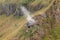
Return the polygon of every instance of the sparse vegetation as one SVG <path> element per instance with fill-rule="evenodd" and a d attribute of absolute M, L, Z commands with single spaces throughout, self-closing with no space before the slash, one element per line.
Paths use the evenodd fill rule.
<path fill-rule="evenodd" d="M 60 40 L 60 17 L 59 19 L 60 15 L 60 0 L 0 0 L 0 40 Z M 35 19 L 35 20 L 39 21 L 37 23 L 33 25 L 28 27 L 27 24 L 28 23 L 26 19 L 23 15 L 23 13 L 20 8 L 21 5 L 25 6 L 31 13 L 31 15 L 33 15 Z"/>

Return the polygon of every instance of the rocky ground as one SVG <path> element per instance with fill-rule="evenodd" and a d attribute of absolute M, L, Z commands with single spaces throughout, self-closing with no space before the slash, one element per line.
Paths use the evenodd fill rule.
<path fill-rule="evenodd" d="M 42 9 L 44 10 L 43 8 L 47 7 L 51 3 L 51 1 L 50 2 L 48 2 L 46 4 L 44 3 L 43 2 L 41 3 L 40 1 L 39 4 L 37 3 L 37 5 L 35 5 L 35 2 L 32 1 L 31 3 L 28 2 L 26 3 L 24 2 L 21 5 L 18 4 L 18 5 L 16 3 L 10 3 L 8 2 L 9 4 L 6 3 L 5 5 L 4 3 L 0 4 L 0 21 L 1 23 L 0 23 L 0 40 L 60 40 L 60 1 L 59 0 L 54 1 L 53 5 L 50 7 L 49 10 L 46 11 L 44 14 L 38 15 L 37 16 L 33 17 L 37 21 L 36 24 L 33 24 L 33 25 L 28 25 L 28 22 L 27 23 L 23 25 L 24 27 L 23 27 L 19 29 L 18 32 L 15 32 L 16 29 L 18 29 L 19 27 L 21 27 L 20 24 L 22 25 L 24 23 L 24 20 L 25 18 L 24 18 L 20 8 L 21 5 L 24 5 L 30 12 L 33 13 Z M 15 18 L 15 16 L 20 17 L 17 19 L 17 18 Z M 12 37 L 12 35 L 14 33 L 14 36 Z M 13 15 L 12 17 L 11 15 Z M 4 16 L 4 15 L 6 15 Z M 44 1 L 44 0 L 43 0 Z M 32 3 L 32 4 L 31 3 Z M 29 4 L 29 5 L 28 5 Z M 31 5 L 30 5 L 31 4 Z M 33 4 L 34 4 L 34 5 Z M 23 22 L 22 22 L 23 21 Z M 12 33 L 12 34 L 11 33 Z M 7 38 L 7 39 L 6 39 Z M 9 39 L 10 38 L 10 39 Z"/>

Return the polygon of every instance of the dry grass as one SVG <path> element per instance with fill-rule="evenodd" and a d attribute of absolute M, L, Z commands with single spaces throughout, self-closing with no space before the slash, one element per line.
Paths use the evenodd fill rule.
<path fill-rule="evenodd" d="M 28 28 L 24 26 L 27 23 L 27 21 L 25 17 L 22 17 L 18 19 L 17 18 L 13 17 L 13 15 L 11 15 L 7 17 L 6 15 L 2 15 L 2 16 L 0 16 L 0 40 L 60 40 L 60 32 L 59 32 L 60 31 L 60 23 L 59 23 L 60 22 L 60 19 L 55 16 L 60 15 L 60 14 L 59 14 L 60 12 L 59 11 L 60 11 L 60 9 L 59 9 L 59 4 L 60 2 L 58 0 L 52 0 L 51 3 L 47 3 L 47 4 L 50 4 L 46 8 L 43 8 L 43 9 L 34 12 L 31 15 L 33 15 L 33 17 L 36 17 L 36 19 L 39 21 L 40 25 L 38 26 L 37 25 L 33 25 L 31 28 Z M 38 5 L 40 3 L 40 1 L 37 3 L 38 0 L 34 1 L 32 4 L 31 3 L 29 5 L 31 6 L 31 5 L 34 5 L 34 6 Z M 14 0 L 11 0 L 11 2 L 10 3 L 14 1 L 16 4 L 17 0 L 15 1 Z M 4 0 L 1 1 L 1 0 L 0 0 L 0 3 L 4 3 Z M 43 15 L 43 14 L 46 15 L 46 17 L 43 16 L 41 17 L 41 15 Z M 23 2 L 24 0 L 23 1 L 22 0 L 18 2 Z M 48 2 L 46 1 L 45 3 L 43 3 L 45 5 L 46 2 Z M 55 9 L 55 7 L 57 8 Z M 37 4 L 35 5 L 35 4 Z M 56 15 L 56 14 L 58 14 Z M 50 1 L 50 0 L 49 0 Z M 9 2 L 8 3 L 9 3 Z M 31 5 L 30 5 L 31 4 Z M 59 17 L 59 16 L 58 16 Z"/>

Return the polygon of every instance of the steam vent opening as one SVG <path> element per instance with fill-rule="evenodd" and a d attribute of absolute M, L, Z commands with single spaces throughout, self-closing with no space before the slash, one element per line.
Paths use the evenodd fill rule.
<path fill-rule="evenodd" d="M 0 0 L 0 40 L 60 40 L 60 0 Z"/>

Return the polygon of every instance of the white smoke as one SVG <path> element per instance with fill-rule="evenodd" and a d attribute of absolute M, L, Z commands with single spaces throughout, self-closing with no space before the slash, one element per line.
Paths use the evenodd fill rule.
<path fill-rule="evenodd" d="M 29 23 L 31 24 L 35 23 L 35 21 L 31 16 L 29 11 L 23 6 L 19 7 L 21 8 L 21 10 Z"/>

